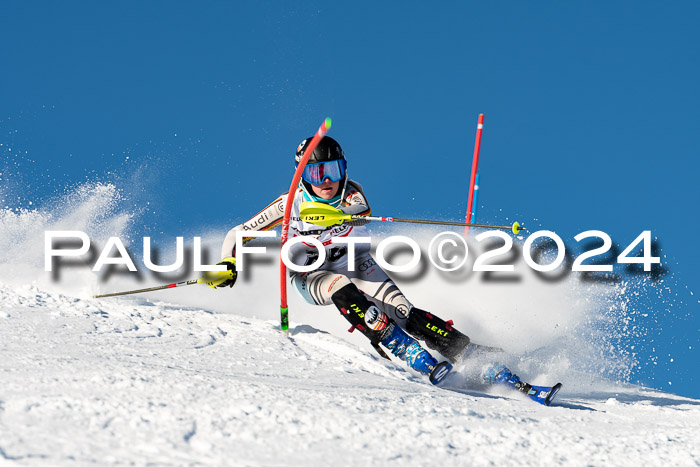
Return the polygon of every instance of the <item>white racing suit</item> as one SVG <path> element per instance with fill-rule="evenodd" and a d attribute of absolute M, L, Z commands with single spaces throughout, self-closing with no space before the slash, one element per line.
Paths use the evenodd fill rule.
<path fill-rule="evenodd" d="M 291 281 L 298 293 L 309 303 L 317 305 L 335 305 L 343 312 L 343 307 L 337 302 L 338 292 L 353 283 L 370 303 L 376 306 L 394 322 L 414 337 L 425 340 L 429 347 L 437 350 L 450 360 L 455 361 L 469 343 L 468 337 L 453 328 L 451 321 L 446 322 L 427 312 L 415 308 L 371 256 L 369 243 L 359 243 L 355 245 L 355 271 L 348 270 L 348 245 L 332 243 L 330 239 L 342 237 L 368 237 L 367 229 L 359 221 L 328 227 L 324 227 L 300 221 L 300 204 L 310 199 L 300 187 L 294 197 L 290 220 L 289 239 L 299 236 L 313 236 L 325 246 L 326 259 L 322 265 L 314 271 L 305 273 L 290 271 Z M 237 233 L 241 231 L 268 230 L 282 224 L 287 194 L 285 193 L 247 221 L 235 227 L 228 232 L 222 247 L 222 257 L 234 256 Z M 371 211 L 360 184 L 348 179 L 338 208 L 345 213 L 355 215 L 369 215 Z M 290 249 L 290 256 L 295 264 L 306 265 L 313 263 L 318 257 L 318 250 L 312 244 L 298 243 Z"/>

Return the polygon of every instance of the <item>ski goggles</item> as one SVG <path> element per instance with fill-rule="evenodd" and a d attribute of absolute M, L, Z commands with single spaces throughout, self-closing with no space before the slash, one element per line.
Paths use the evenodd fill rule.
<path fill-rule="evenodd" d="M 338 160 L 308 164 L 306 165 L 302 174 L 303 180 L 313 185 L 321 185 L 326 178 L 333 182 L 341 181 L 346 176 L 346 160 L 341 159 Z"/>

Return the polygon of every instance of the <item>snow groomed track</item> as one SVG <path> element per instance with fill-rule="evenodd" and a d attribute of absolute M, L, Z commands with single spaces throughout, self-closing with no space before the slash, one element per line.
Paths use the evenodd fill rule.
<path fill-rule="evenodd" d="M 700 401 L 633 386 L 607 383 L 581 388 L 565 387 L 551 407 L 542 407 L 510 392 L 490 393 L 478 388 L 449 390 L 433 387 L 423 378 L 375 356 L 370 347 L 360 347 L 307 325 L 291 325 L 292 339 L 279 332 L 278 323 L 142 299 L 86 300 L 28 286 L 18 287 L 0 283 L 0 463 L 67 465 L 148 463 L 242 465 L 514 465 L 523 461 L 530 465 L 697 465 L 700 459 Z"/>

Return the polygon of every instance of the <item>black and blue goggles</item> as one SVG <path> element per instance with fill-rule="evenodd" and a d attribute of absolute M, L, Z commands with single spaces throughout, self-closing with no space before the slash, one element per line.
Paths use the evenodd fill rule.
<path fill-rule="evenodd" d="M 326 178 L 333 182 L 341 181 L 346 175 L 346 160 L 341 159 L 332 161 L 320 162 L 306 165 L 302 174 L 303 180 L 313 185 L 321 185 Z"/>

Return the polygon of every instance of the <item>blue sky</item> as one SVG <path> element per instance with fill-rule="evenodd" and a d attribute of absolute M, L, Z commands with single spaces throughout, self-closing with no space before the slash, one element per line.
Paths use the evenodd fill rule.
<path fill-rule="evenodd" d="M 203 226 L 230 227 L 251 215 L 288 187 L 296 145 L 329 116 L 333 118 L 332 136 L 341 142 L 349 159 L 349 174 L 363 183 L 376 215 L 460 220 L 464 215 L 477 114 L 486 114 L 481 157 L 480 221 L 500 222 L 504 217 L 555 231 L 569 243 L 581 231 L 599 228 L 623 248 L 646 228 L 658 239 L 677 294 L 674 312 L 687 318 L 667 323 L 669 348 L 685 357 L 686 365 L 697 366 L 697 350 L 700 261 L 695 235 L 700 228 L 697 215 L 700 106 L 700 39 L 697 27 L 700 5 L 696 2 L 499 2 L 217 2 L 194 3 L 174 2 L 5 2 L 0 17 L 0 139 L 6 183 L 27 187 L 6 204 L 23 208 L 85 179 L 124 177 L 139 173 L 138 193 L 128 193 L 135 201 L 151 203 L 145 231 L 170 236 L 194 233 Z M 690 379 L 678 391 L 692 394 Z"/>

